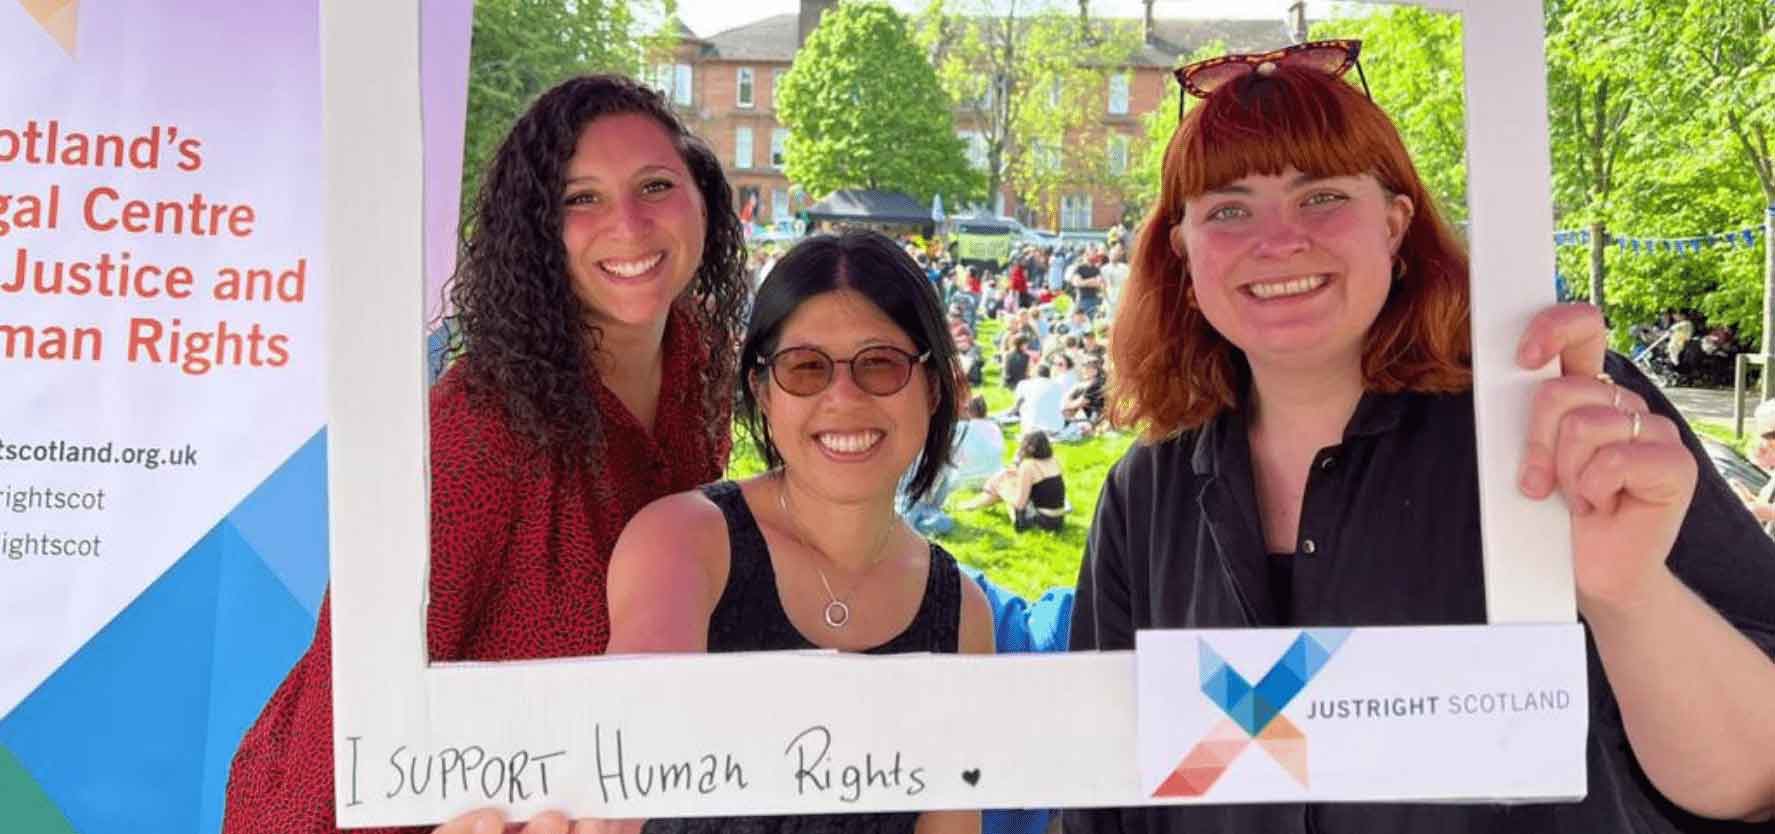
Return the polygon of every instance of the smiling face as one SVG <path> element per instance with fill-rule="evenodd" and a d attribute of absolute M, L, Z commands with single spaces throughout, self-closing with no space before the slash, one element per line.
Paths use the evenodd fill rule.
<path fill-rule="evenodd" d="M 908 383 L 896 393 L 877 397 L 857 387 L 849 363 L 835 364 L 830 384 L 817 394 L 800 398 L 784 390 L 766 373 L 753 378 L 769 431 L 786 468 L 795 472 L 797 480 L 830 499 L 847 503 L 891 498 L 898 482 L 925 445 L 934 403 L 926 364 L 915 365 Z M 775 351 L 798 347 L 815 347 L 836 360 L 848 360 L 865 348 L 884 344 L 915 355 L 920 352 L 910 337 L 881 310 L 855 291 L 841 289 L 807 298 L 785 321 Z"/>
<path fill-rule="evenodd" d="M 1365 334 L 1386 301 L 1390 289 L 1392 260 L 1413 213 L 1410 198 L 1388 194 L 1371 174 L 1316 179 L 1291 168 L 1280 175 L 1249 175 L 1184 202 L 1184 219 L 1172 232 L 1173 245 L 1181 248 L 1198 305 L 1212 326 L 1247 356 L 1255 371 L 1267 367 L 1359 369 Z"/>
<path fill-rule="evenodd" d="M 697 186 L 665 127 L 647 115 L 631 113 L 599 117 L 585 126 L 566 168 L 563 193 L 562 236 L 573 293 L 587 308 L 593 324 L 607 328 L 646 328 L 663 322 L 673 301 L 688 288 L 702 259 L 707 213 Z"/>

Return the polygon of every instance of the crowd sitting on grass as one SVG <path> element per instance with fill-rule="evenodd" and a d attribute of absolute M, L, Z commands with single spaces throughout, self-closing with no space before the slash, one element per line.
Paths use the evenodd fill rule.
<path fill-rule="evenodd" d="M 961 489 L 983 490 L 964 507 L 1005 502 L 1018 532 L 1034 527 L 1057 530 L 1065 514 L 1064 494 L 1042 513 L 1029 514 L 1047 499 L 1044 487 L 1032 505 L 1017 461 L 1004 470 L 1004 429 L 1013 429 L 1046 451 L 1032 458 L 1028 449 L 1019 451 L 1019 460 L 1038 460 L 1058 471 L 1051 444 L 1081 442 L 1105 432 L 1105 383 L 1108 371 L 1106 339 L 1109 317 L 1127 271 L 1122 245 L 1043 249 L 1027 247 L 1016 253 L 1003 274 L 981 264 L 959 264 L 908 239 L 901 242 L 926 267 L 945 306 L 947 323 L 962 375 L 975 390 L 988 384 L 987 367 L 996 363 L 999 373 L 996 383 L 1015 395 L 1009 409 L 989 415 L 984 397 L 973 397 L 961 417 L 974 446 L 956 451 L 957 463 L 991 455 L 980 469 L 951 466 L 946 477 L 919 502 L 902 497 L 900 508 L 914 527 L 931 536 L 949 531 L 954 523 L 942 508 L 949 494 Z M 997 339 L 984 338 L 980 327 L 988 321 L 997 322 Z M 991 485 L 986 476 L 999 473 Z"/>

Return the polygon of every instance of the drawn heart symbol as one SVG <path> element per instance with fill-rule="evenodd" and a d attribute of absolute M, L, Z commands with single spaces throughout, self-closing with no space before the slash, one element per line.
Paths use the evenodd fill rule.
<path fill-rule="evenodd" d="M 963 780 L 971 786 L 976 786 L 980 778 L 980 769 L 971 769 L 963 771 L 961 775 Z"/>

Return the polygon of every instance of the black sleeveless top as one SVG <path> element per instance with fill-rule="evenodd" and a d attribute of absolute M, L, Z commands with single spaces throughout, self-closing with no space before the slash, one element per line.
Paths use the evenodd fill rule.
<path fill-rule="evenodd" d="M 1030 506 L 1040 509 L 1057 510 L 1066 508 L 1066 493 L 1064 481 L 1061 475 L 1055 474 L 1042 479 L 1032 484 L 1029 497 Z"/>
<path fill-rule="evenodd" d="M 708 652 L 791 650 L 818 648 L 795 628 L 782 607 L 766 542 L 736 482 L 723 481 L 702 487 L 704 494 L 722 510 L 728 527 L 730 564 L 728 580 L 711 616 L 708 634 Z M 753 817 L 653 819 L 644 824 L 644 834 L 699 834 L 703 832 L 736 832 L 752 834 L 910 834 L 915 828 L 917 813 L 880 813 Z M 869 654 L 932 652 L 957 653 L 961 602 L 960 572 L 952 555 L 932 542 L 930 571 L 921 604 L 909 627 L 887 642 L 863 652 Z"/>

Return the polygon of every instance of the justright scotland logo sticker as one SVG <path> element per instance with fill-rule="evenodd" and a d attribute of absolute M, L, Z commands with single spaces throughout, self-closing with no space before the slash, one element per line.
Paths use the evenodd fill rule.
<path fill-rule="evenodd" d="M 1346 628 L 1304 630 L 1254 686 L 1228 663 L 1206 639 L 1198 639 L 1200 688 L 1225 715 L 1194 745 L 1152 795 L 1156 797 L 1198 797 L 1204 795 L 1253 741 L 1304 788 L 1310 786 L 1305 732 L 1281 714 L 1337 652 L 1352 631 Z"/>

